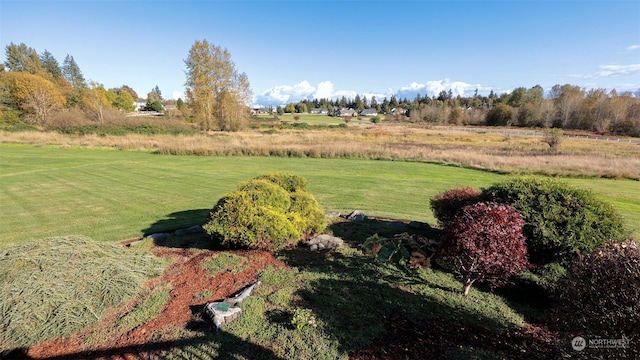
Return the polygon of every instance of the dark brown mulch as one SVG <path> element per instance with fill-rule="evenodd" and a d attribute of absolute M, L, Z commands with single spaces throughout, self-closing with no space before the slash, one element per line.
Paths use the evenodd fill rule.
<path fill-rule="evenodd" d="M 387 331 L 362 348 L 353 353 L 349 358 L 355 360 L 392 359 L 486 359 L 495 357 L 505 359 L 561 359 L 562 355 L 557 346 L 557 334 L 538 326 L 527 325 L 522 328 L 509 330 L 502 332 L 487 329 L 479 326 L 469 325 L 456 320 L 436 318 L 418 321 L 412 321 L 406 318 L 396 317 L 388 319 L 386 326 Z"/>

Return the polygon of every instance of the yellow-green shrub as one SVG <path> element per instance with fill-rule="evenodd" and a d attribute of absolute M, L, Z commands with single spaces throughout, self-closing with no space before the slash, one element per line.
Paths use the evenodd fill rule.
<path fill-rule="evenodd" d="M 307 182 L 303 177 L 284 173 L 277 173 L 257 177 L 244 182 L 239 185 L 238 191 L 224 195 L 214 207 L 204 228 L 213 240 L 225 246 L 242 247 L 275 251 L 294 246 L 303 237 L 322 232 L 327 226 L 324 212 L 312 194 L 305 191 Z"/>

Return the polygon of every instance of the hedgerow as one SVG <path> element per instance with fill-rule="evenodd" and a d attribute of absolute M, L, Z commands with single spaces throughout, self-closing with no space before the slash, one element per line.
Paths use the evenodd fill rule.
<path fill-rule="evenodd" d="M 564 266 L 570 264 L 576 253 L 588 254 L 609 240 L 621 241 L 628 237 L 628 233 L 624 226 L 622 218 L 612 205 L 599 199 L 589 190 L 576 188 L 564 182 L 548 178 L 526 177 L 517 177 L 481 190 L 483 201 L 492 201 L 511 204 L 520 212 L 526 223 L 523 229 L 526 238 L 531 262 L 535 264 L 546 264 L 557 262 Z"/>

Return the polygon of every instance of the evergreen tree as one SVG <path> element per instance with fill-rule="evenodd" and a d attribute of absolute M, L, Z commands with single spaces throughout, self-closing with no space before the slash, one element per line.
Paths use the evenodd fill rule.
<path fill-rule="evenodd" d="M 67 81 L 71 84 L 73 88 L 78 89 L 83 89 L 87 87 L 86 81 L 78 65 L 75 61 L 73 57 L 67 54 L 64 60 L 62 67 L 62 74 Z"/>
<path fill-rule="evenodd" d="M 34 48 L 28 47 L 23 43 L 17 45 L 12 42 L 5 47 L 5 53 L 6 59 L 4 63 L 8 71 L 20 72 L 24 72 L 37 75 L 44 75 L 45 72 L 40 58 Z"/>
<path fill-rule="evenodd" d="M 55 58 L 49 51 L 45 49 L 45 51 L 40 55 L 40 59 L 43 67 L 46 72 L 55 80 L 62 76 L 62 73 L 58 62 Z"/>

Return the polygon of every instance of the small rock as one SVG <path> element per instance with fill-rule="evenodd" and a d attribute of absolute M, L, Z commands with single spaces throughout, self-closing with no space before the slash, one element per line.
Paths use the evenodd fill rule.
<path fill-rule="evenodd" d="M 347 216 L 347 219 L 353 221 L 362 221 L 368 219 L 368 218 L 365 214 L 358 210 L 355 210 Z"/>
<path fill-rule="evenodd" d="M 325 215 L 329 218 L 337 218 L 341 216 L 341 213 L 336 211 L 328 213 Z"/>
<path fill-rule="evenodd" d="M 306 243 L 310 248 L 311 251 L 318 251 L 328 249 L 332 249 L 340 246 L 344 244 L 344 241 L 340 238 L 332 236 L 326 234 L 322 234 L 310 240 Z"/>

